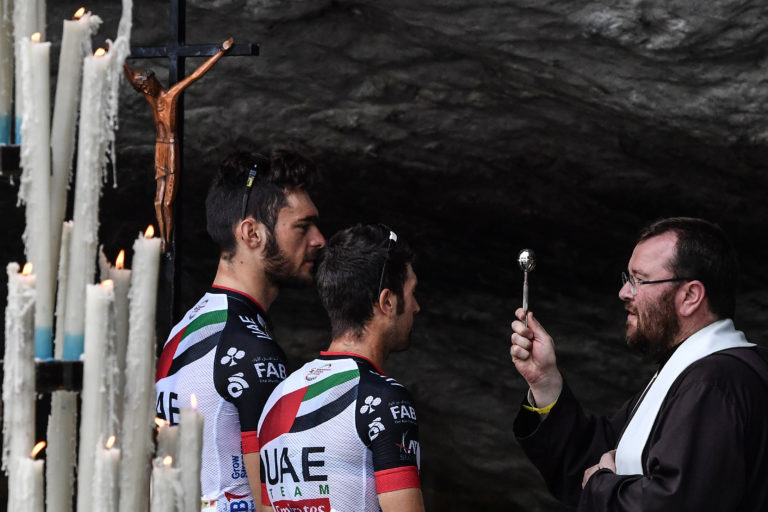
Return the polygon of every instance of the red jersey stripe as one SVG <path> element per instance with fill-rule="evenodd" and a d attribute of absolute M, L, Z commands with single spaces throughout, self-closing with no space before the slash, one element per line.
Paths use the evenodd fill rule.
<path fill-rule="evenodd" d="M 259 434 L 259 440 L 260 446 L 265 446 L 268 442 L 289 431 L 293 423 L 308 387 L 303 387 L 280 398 L 276 404 L 270 409 L 262 424 Z"/>
<path fill-rule="evenodd" d="M 244 454 L 249 453 L 254 453 L 259 451 L 260 447 L 257 432 L 255 431 L 247 431 L 241 433 L 241 439 L 242 451 Z"/>
<path fill-rule="evenodd" d="M 163 349 L 157 364 L 155 380 L 158 381 L 166 377 L 171 367 L 176 350 L 181 340 L 186 329 L 186 325 L 185 328 L 180 330 L 172 339 L 168 341 Z"/>
<path fill-rule="evenodd" d="M 262 505 L 268 506 L 272 505 L 268 494 L 268 490 L 266 484 L 267 483 L 262 482 L 261 485 L 261 497 Z"/>
<path fill-rule="evenodd" d="M 409 488 L 421 488 L 417 466 L 406 466 L 404 467 L 394 468 L 375 472 L 376 485 L 378 494 Z"/>

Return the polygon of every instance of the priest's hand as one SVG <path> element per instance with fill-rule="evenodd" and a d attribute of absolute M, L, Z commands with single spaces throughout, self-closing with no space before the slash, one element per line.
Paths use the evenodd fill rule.
<path fill-rule="evenodd" d="M 528 328 L 524 323 L 524 313 L 522 308 L 518 308 L 516 312 L 517 320 L 511 323 L 512 330 L 510 354 L 517 370 L 526 381 L 530 388 L 537 407 L 545 407 L 553 403 L 559 396 L 563 386 L 563 379 L 557 367 L 553 339 L 539 323 L 532 313 L 528 312 Z"/>
<path fill-rule="evenodd" d="M 615 457 L 616 450 L 612 450 L 605 453 L 601 456 L 599 463 L 585 470 L 582 483 L 582 488 L 586 487 L 588 481 L 593 474 L 602 469 L 607 469 L 614 473 L 616 472 Z"/>

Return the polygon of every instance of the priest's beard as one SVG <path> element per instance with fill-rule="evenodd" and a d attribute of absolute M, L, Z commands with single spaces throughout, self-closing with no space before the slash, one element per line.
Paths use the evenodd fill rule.
<path fill-rule="evenodd" d="M 628 345 L 642 354 L 654 360 L 659 360 L 671 347 L 674 340 L 679 333 L 680 328 L 674 305 L 674 298 L 677 288 L 672 288 L 660 296 L 656 302 L 634 309 L 638 319 L 634 333 L 627 333 L 626 340 Z"/>
<path fill-rule="evenodd" d="M 274 235 L 272 234 L 268 236 L 265 248 L 265 256 L 266 260 L 265 273 L 268 280 L 273 284 L 280 288 L 301 288 L 312 284 L 313 278 L 311 274 L 304 275 L 300 274 L 300 268 L 294 271 L 291 270 L 291 263 L 283 250 L 279 246 Z M 307 254 L 307 258 L 315 259 L 317 251 Z"/>

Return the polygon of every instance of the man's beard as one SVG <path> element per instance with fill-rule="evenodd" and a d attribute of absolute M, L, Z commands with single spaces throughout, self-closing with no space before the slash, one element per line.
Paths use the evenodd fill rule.
<path fill-rule="evenodd" d="M 295 272 L 291 272 L 291 264 L 285 253 L 279 246 L 273 234 L 268 236 L 265 249 L 265 257 L 266 261 L 265 272 L 267 279 L 273 284 L 281 288 L 302 288 L 311 285 L 314 277 L 310 274 L 305 275 L 298 273 L 300 269 Z M 317 251 L 313 251 L 306 254 L 305 261 L 310 260 L 314 261 L 317 255 Z"/>
<path fill-rule="evenodd" d="M 640 309 L 636 308 L 634 312 L 636 316 L 636 328 L 634 333 L 627 335 L 626 340 L 628 345 L 642 354 L 658 361 L 671 347 L 680 330 L 679 324 L 674 305 L 674 298 L 677 288 L 672 288 L 666 292 L 655 302 Z"/>

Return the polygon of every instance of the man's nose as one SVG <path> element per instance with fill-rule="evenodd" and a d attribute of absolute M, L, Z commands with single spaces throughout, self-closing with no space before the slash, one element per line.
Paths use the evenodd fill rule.
<path fill-rule="evenodd" d="M 625 302 L 631 301 L 634 297 L 631 285 L 629 281 L 628 281 L 622 285 L 619 291 L 618 295 L 621 300 Z"/>

